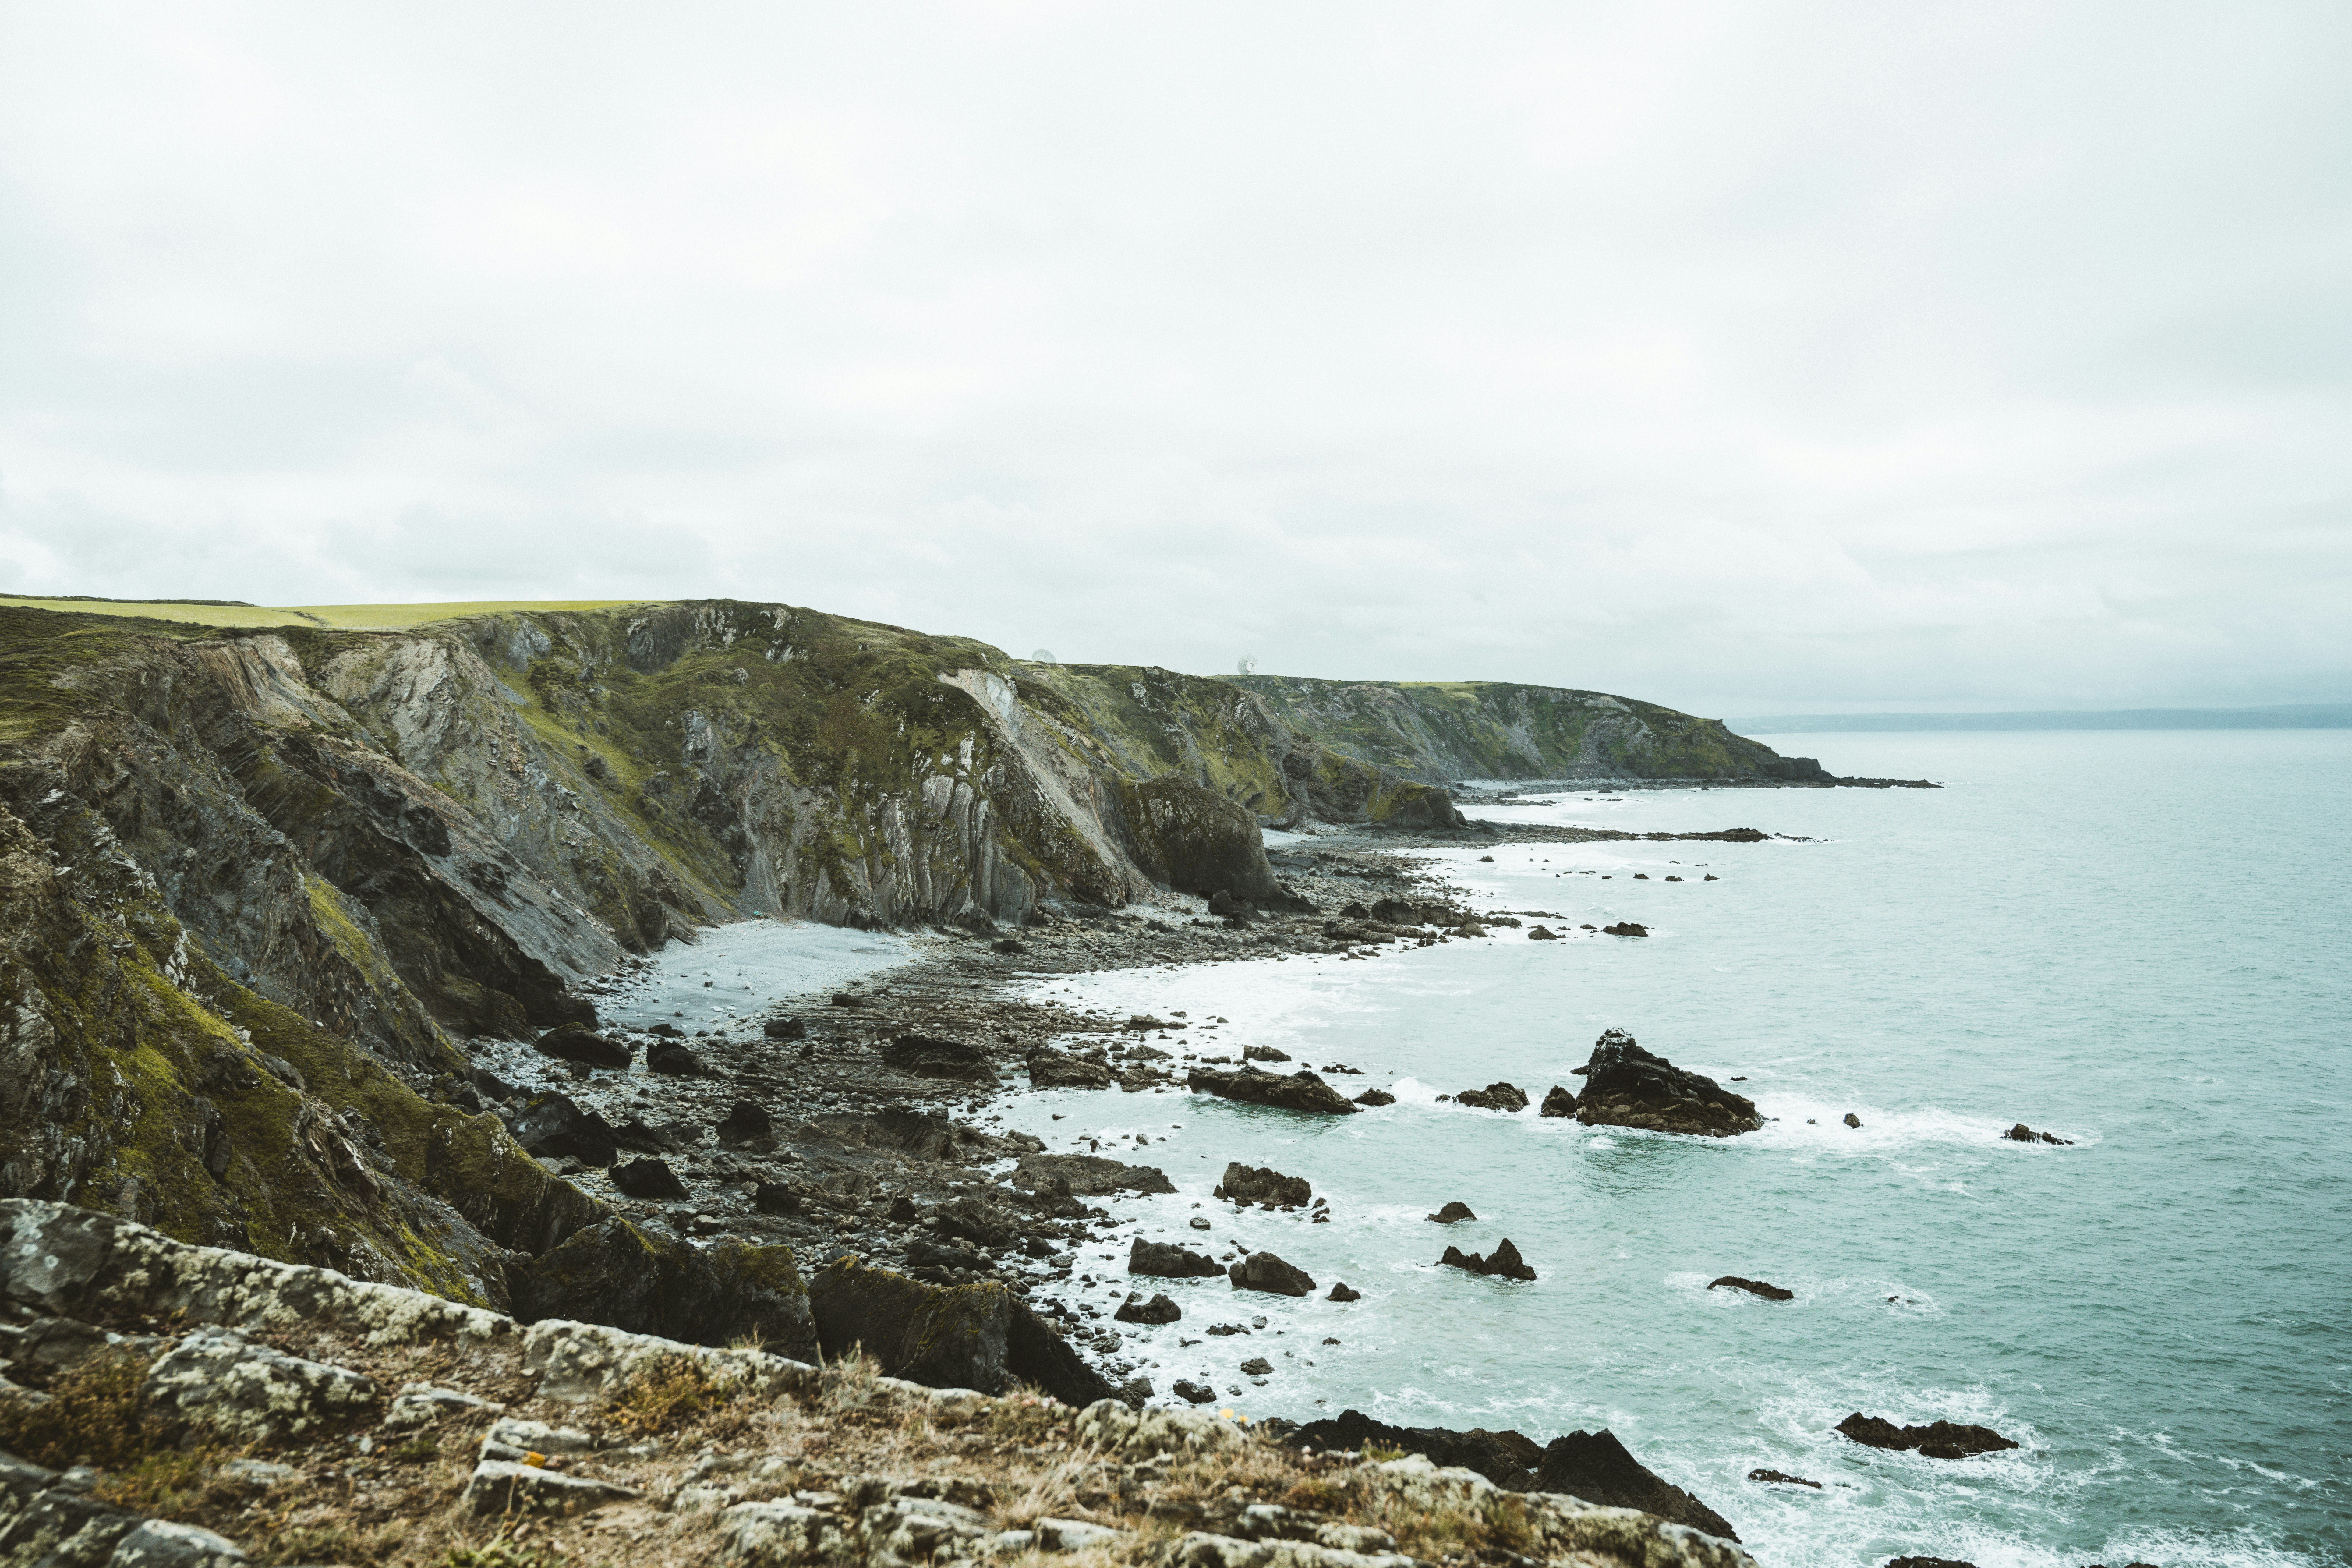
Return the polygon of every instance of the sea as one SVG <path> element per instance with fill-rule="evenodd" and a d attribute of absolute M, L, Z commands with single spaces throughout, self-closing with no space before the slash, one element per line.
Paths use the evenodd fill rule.
<path fill-rule="evenodd" d="M 1186 1021 L 1163 1047 L 1222 1053 L 1271 1045 L 1354 1092 L 1390 1088 L 1396 1105 L 1345 1118 L 1314 1118 L 1186 1094 L 1060 1091 L 1008 1100 L 998 1113 L 1061 1151 L 1091 1149 L 1166 1170 L 1181 1192 L 1112 1205 L 1145 1234 L 1215 1250 L 1271 1249 L 1318 1280 L 1300 1300 L 1124 1274 L 1125 1237 L 1086 1250 L 1064 1290 L 1104 1315 L 1139 1283 L 1178 1299 L 1180 1323 L 1120 1331 L 1163 1400 L 1177 1378 L 1207 1384 L 1235 1419 L 1310 1419 L 1355 1407 L 1392 1424 L 1517 1428 L 1537 1440 L 1606 1426 L 1649 1468 L 1703 1499 L 1773 1568 L 1873 1568 L 1902 1554 L 1964 1559 L 1985 1568 L 2345 1564 L 2352 1547 L 2352 731 L 1774 735 L 1773 744 L 1844 774 L 1936 779 L 1943 789 L 1564 791 L 1472 814 L 1515 823 L 1674 831 L 1757 826 L 1770 841 L 1514 844 L 1420 854 L 1478 907 L 1575 933 L 1547 943 L 1515 931 L 1361 961 L 1322 956 L 1032 979 L 1034 990 L 1076 1004 Z M 1612 1027 L 1753 1098 L 1768 1124 L 1738 1139 L 1676 1137 L 1468 1109 L 1439 1097 L 1507 1079 L 1540 1101 Z M 1958 1462 L 1860 1447 L 1832 1430 L 1851 1413 L 1988 1424 L 2022 1447 Z M 1234 1209 L 1209 1195 L 1229 1160 L 1306 1177 L 1333 1217 Z M 1483 1253 L 1507 1237 L 1539 1276 L 1515 1283 L 1435 1266 L 1447 1244 Z M 1793 1290 L 1785 1304 L 1708 1284 L 1727 1274 Z M 2001 1138 L 2019 1121 L 2069 1141 L 2063 1147 Z M 1424 1217 L 1456 1199 L 1478 1218 L 1447 1227 Z M 1815 1480 L 1819 1489 L 1747 1479 L 1759 1468 Z M 1581 930 L 1627 920 L 1651 934 L 1614 939 Z"/>

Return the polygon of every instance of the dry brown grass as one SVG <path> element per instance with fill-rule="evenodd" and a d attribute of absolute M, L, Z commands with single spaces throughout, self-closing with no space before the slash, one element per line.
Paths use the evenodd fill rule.
<path fill-rule="evenodd" d="M 740 1413 L 733 1409 L 747 1401 L 750 1391 L 741 1382 L 715 1373 L 699 1359 L 685 1355 L 669 1355 L 655 1360 L 630 1380 L 605 1406 L 607 1421 L 624 1432 L 641 1436 L 660 1436 L 689 1425 L 708 1428 L 728 1424 L 740 1428 Z M 735 1415 L 732 1424 L 715 1420 L 723 1412 Z"/>
<path fill-rule="evenodd" d="M 0 1448 L 39 1465 L 60 1470 L 81 1463 L 110 1470 L 138 1466 L 158 1444 L 158 1435 L 144 1416 L 142 1389 L 144 1368 L 135 1357 L 110 1351 L 96 1354 L 53 1380 L 47 1402 L 18 1399 L 0 1405 Z"/>

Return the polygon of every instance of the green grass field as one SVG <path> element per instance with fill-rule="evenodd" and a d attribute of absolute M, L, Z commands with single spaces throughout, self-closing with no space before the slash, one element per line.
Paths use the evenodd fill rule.
<path fill-rule="evenodd" d="M 67 613 L 162 620 L 182 624 L 226 627 L 306 626 L 341 629 L 402 629 L 437 621 L 509 611 L 575 611 L 624 607 L 650 601 L 453 602 L 426 604 L 316 605 L 281 607 L 0 595 L 0 605 Z"/>

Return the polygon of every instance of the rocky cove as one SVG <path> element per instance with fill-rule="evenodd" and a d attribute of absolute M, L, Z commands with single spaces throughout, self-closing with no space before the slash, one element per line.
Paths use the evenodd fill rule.
<path fill-rule="evenodd" d="M 1145 1140 L 1045 1139 L 1006 1125 L 1006 1094 L 1216 1095 L 1287 1116 L 1355 1116 L 1394 1097 L 1342 1064 L 1273 1061 L 1214 1017 L 1113 1016 L 1055 1004 L 1045 977 L 1239 960 L 1357 961 L 1457 942 L 1626 939 L 1545 911 L 1475 913 L 1409 851 L 1530 840 L 1463 821 L 1441 775 L 1498 753 L 1426 744 L 1419 769 L 1379 765 L 1326 707 L 1163 671 L 1024 665 L 982 647 L 787 608 L 713 602 L 619 613 L 500 616 L 406 634 L 220 634 L 22 610 L 9 616 L 0 847 L 6 872 L 0 1193 L 134 1221 L 180 1240 L 431 1294 L 525 1324 L 578 1319 L 684 1344 L 770 1343 L 793 1359 L 863 1347 L 885 1376 L 1045 1390 L 1072 1405 L 1227 1397 L 1205 1383 L 1156 1387 L 1127 1338 L 1192 1323 L 1151 1271 L 1096 1267 L 1081 1252 L 1142 1239 L 1121 1208 L 1171 1188 Z M 1548 693 L 1542 727 L 1514 721 L 1526 774 L 1806 786 L 1834 782 L 1696 720 L 1591 694 Z M 802 994 L 730 993 L 727 1015 L 633 1016 L 663 965 L 690 964 L 697 937 L 750 917 L 872 933 L 901 962 Z M 1536 1114 L 1726 1137 L 1756 1114 L 1745 1099 L 1602 1038 L 1582 1089 L 1554 1083 Z M 1234 1300 L 1303 1295 L 1278 1256 L 1219 1247 Z M 1632 1458 L 1576 1482 L 1615 1501 L 1676 1492 Z M 1454 727 L 1529 710 L 1520 689 L 1444 695 Z M 943 1357 L 924 1324 L 943 1312 L 981 1337 Z M 1545 1491 L 1533 1461 L 1488 1469 L 1481 1484 Z M 1527 1094 L 1493 1083 L 1457 1097 L 1516 1115 Z M 1391 720 L 1416 710 L 1411 690 L 1365 689 Z M 1754 828 L 1640 837 L 1761 843 Z M 1207 1334 L 1265 1327 L 1239 1305 Z M 1346 1283 L 1317 1281 L 1318 1300 L 1346 1306 Z M 1636 837 L 1594 828 L 1535 841 Z M 1330 1225 L 1314 1202 L 1270 1206 Z"/>

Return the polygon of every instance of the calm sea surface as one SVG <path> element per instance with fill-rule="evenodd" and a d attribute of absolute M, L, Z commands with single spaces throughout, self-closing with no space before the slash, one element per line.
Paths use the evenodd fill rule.
<path fill-rule="evenodd" d="M 1045 988 L 1095 1005 L 1230 1020 L 1195 1042 L 1274 1045 L 1316 1065 L 1351 1063 L 1402 1099 L 1377 1113 L 1318 1121 L 1177 1094 L 1054 1093 L 1018 1102 L 1007 1118 L 1066 1150 L 1079 1132 L 1169 1172 L 1184 1192 L 1117 1205 L 1155 1236 L 1267 1248 L 1365 1295 L 1351 1306 L 1234 1293 L 1222 1281 L 1170 1283 L 1186 1319 L 1130 1339 L 1163 1394 L 1176 1377 L 1209 1380 L 1241 1412 L 1306 1418 L 1354 1405 L 1395 1423 L 1517 1427 L 1538 1439 L 1606 1425 L 1651 1467 L 1709 1501 L 1775 1568 L 1846 1568 L 1917 1552 L 2007 1565 L 2345 1563 L 2352 1553 L 2352 734 L 2300 731 L 1772 736 L 1842 773 L 1937 778 L 1944 791 L 1685 791 L 1495 809 L 1497 819 L 1676 830 L 1752 826 L 1819 842 L 1509 847 L 1428 857 L 1488 908 L 1648 924 L 1650 939 L 1464 942 L 1372 962 L 1295 960 L 1094 976 Z M 1440 1105 L 1435 1095 L 1507 1079 L 1539 1099 L 1609 1027 L 1750 1093 L 1772 1123 L 1727 1142 L 1628 1132 Z M 1830 1431 L 1848 1412 L 1990 1423 L 2023 1448 L 1957 1463 L 1862 1449 Z M 1326 1226 L 1204 1202 L 1231 1158 L 1307 1176 L 1337 1214 Z M 1448 1241 L 1481 1251 L 1508 1236 L 1540 1273 L 1532 1285 L 1490 1281 L 1433 1267 Z M 1108 1307 L 1129 1282 L 1097 1247 L 1074 1292 Z M 1788 1305 L 1705 1287 L 1727 1272 L 1795 1289 Z M 2018 1120 L 2076 1141 L 2071 1148 L 2013 1145 L 1996 1134 Z M 1481 1217 L 1447 1231 L 1422 1216 L 1457 1197 Z M 1820 1492 L 1746 1481 L 1757 1466 L 1819 1480 Z M 1250 1337 L 1203 1338 L 1209 1323 L 1267 1319 Z M 1256 1354 L 1277 1369 L 1261 1386 L 1236 1371 Z"/>

